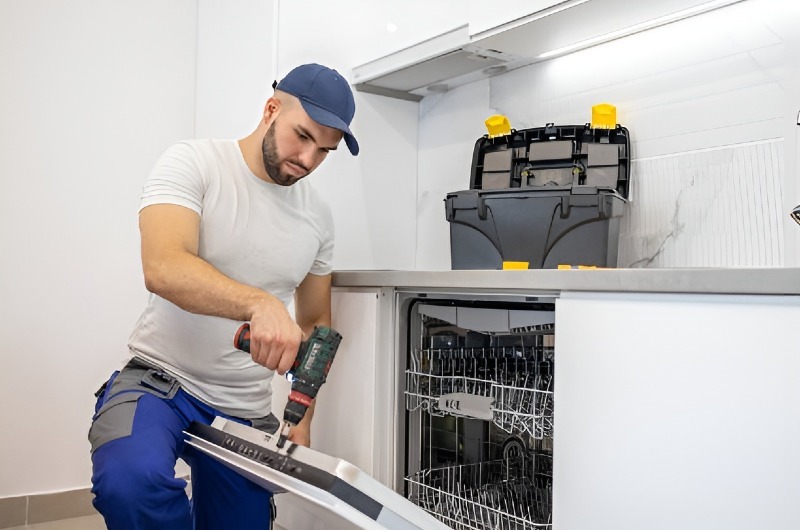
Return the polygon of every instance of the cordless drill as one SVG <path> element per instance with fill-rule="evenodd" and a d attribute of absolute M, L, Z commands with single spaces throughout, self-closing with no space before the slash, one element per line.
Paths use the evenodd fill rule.
<path fill-rule="evenodd" d="M 307 340 L 301 343 L 294 364 L 286 376 L 291 382 L 291 390 L 284 413 L 284 417 L 278 432 L 277 446 L 282 448 L 288 436 L 289 428 L 298 424 L 303 418 L 308 408 L 326 379 L 332 362 L 342 338 L 340 334 L 331 328 L 324 326 L 316 326 Z M 249 323 L 244 323 L 238 330 L 234 338 L 234 344 L 237 349 L 250 353 L 250 328 Z"/>

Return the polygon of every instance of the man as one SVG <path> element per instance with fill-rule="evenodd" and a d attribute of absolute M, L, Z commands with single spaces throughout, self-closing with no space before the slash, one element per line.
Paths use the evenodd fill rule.
<path fill-rule="evenodd" d="M 314 63 L 296 67 L 279 83 L 267 103 L 256 131 L 240 141 L 197 140 L 178 143 L 164 153 L 144 186 L 139 216 L 142 259 L 146 288 L 153 293 L 129 340 L 132 359 L 99 390 L 97 408 L 89 436 L 92 446 L 94 505 L 103 515 L 109 529 L 268 529 L 274 516 L 269 493 L 184 444 L 182 431 L 193 421 L 209 423 L 218 415 L 271 431 L 278 424 L 271 412 L 270 380 L 275 370 L 283 375 L 293 363 L 301 341 L 317 325 L 330 325 L 330 278 L 334 236 L 330 208 L 303 178 L 317 168 L 343 138 L 352 155 L 358 155 L 359 146 L 349 127 L 355 111 L 354 97 L 345 79 L 336 71 Z M 251 324 L 251 355 L 233 348 L 234 333 L 245 320 Z M 185 481 L 174 477 L 175 462 L 180 456 L 192 469 L 192 502 L 184 493 Z M 309 446 L 312 405 L 303 420 L 290 433 L 291 441 Z M 286 309 L 294 297 L 295 320 Z"/>

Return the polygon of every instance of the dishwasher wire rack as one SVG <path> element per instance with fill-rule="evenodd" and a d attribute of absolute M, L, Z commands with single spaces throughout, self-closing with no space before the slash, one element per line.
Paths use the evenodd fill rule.
<path fill-rule="evenodd" d="M 538 440 L 552 435 L 553 423 L 553 385 L 552 364 L 548 359 L 547 352 L 535 347 L 486 348 L 416 349 L 412 351 L 409 368 L 406 372 L 406 410 L 411 411 L 422 410 L 437 416 L 449 414 L 438 409 L 438 397 L 452 393 L 463 393 L 492 398 L 492 422 L 506 432 L 522 432 Z"/>
<path fill-rule="evenodd" d="M 406 478 L 408 498 L 455 530 L 520 530 L 551 529 L 552 477 L 534 473 L 535 457 L 523 457 L 512 460 L 500 460 L 423 470 Z"/>

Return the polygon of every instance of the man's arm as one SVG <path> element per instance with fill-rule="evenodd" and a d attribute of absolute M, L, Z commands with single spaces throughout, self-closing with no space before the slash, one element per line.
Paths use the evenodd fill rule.
<path fill-rule="evenodd" d="M 302 329 L 304 336 L 308 337 L 313 330 L 314 326 L 331 326 L 331 275 L 320 276 L 309 273 L 295 291 L 296 320 Z M 303 419 L 290 433 L 289 438 L 292 442 L 310 447 L 310 425 L 313 417 L 316 400 L 313 400 Z"/>
<path fill-rule="evenodd" d="M 309 273 L 295 291 L 296 322 L 301 328 L 305 336 L 309 336 L 315 326 L 331 326 L 331 274 L 322 276 Z"/>
<path fill-rule="evenodd" d="M 147 289 L 189 312 L 251 322 L 251 355 L 254 361 L 282 374 L 292 367 L 302 337 L 300 328 L 292 319 L 282 302 L 263 290 L 234 281 L 198 256 L 200 225 L 200 215 L 191 209 L 171 204 L 155 204 L 142 209 L 139 216 L 143 270 Z"/>

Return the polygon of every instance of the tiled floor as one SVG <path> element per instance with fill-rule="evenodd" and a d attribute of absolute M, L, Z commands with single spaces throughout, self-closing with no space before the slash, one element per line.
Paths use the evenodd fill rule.
<path fill-rule="evenodd" d="M 106 530 L 106 527 L 100 514 L 89 516 L 76 518 L 15 527 L 4 529 L 7 530 Z"/>

